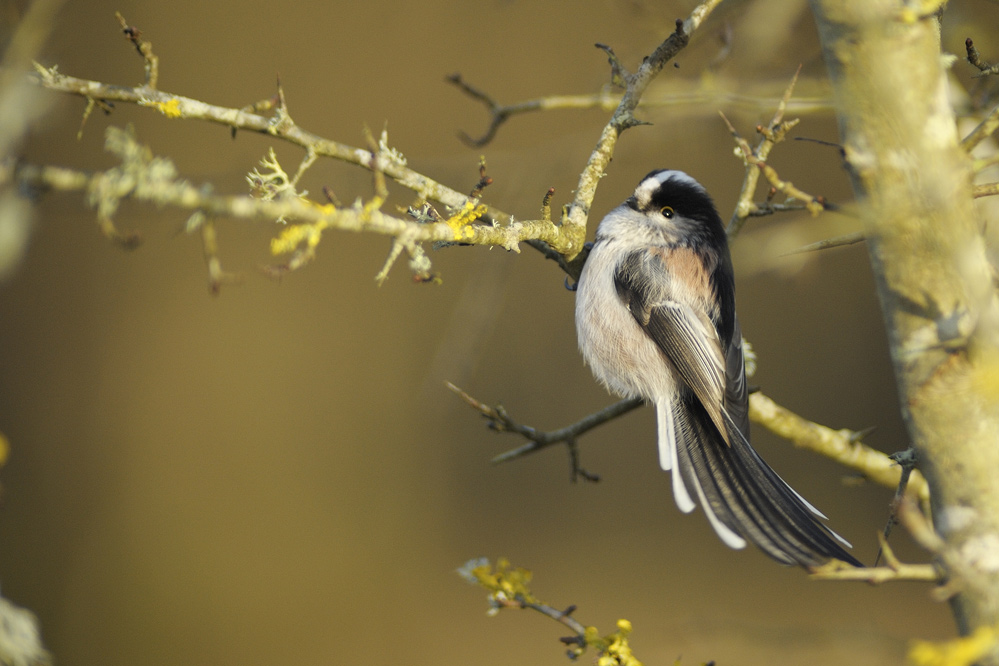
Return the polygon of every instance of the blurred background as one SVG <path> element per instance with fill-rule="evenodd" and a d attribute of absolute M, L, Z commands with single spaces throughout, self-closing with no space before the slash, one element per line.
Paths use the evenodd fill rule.
<path fill-rule="evenodd" d="M 121 229 L 141 231 L 145 243 L 125 253 L 102 238 L 81 196 L 52 194 L 39 201 L 26 255 L 0 286 L 0 428 L 12 450 L 0 477 L 0 582 L 4 596 L 38 614 L 46 644 L 61 664 L 465 663 L 480 666 L 564 663 L 563 628 L 539 615 L 509 611 L 488 618 L 485 595 L 453 573 L 469 558 L 505 556 L 535 573 L 535 594 L 556 606 L 578 605 L 577 618 L 609 634 L 620 617 L 634 623 L 633 648 L 644 663 L 901 663 L 910 639 L 952 637 L 950 612 L 920 584 L 871 586 L 813 582 L 752 550 L 731 552 L 715 537 L 702 513 L 680 515 L 656 459 L 653 413 L 642 408 L 581 440 L 582 465 L 602 481 L 570 484 L 568 455 L 559 447 L 498 467 L 489 458 L 522 442 L 493 432 L 443 385 L 447 380 L 539 429 L 561 427 L 613 401 L 592 379 L 576 351 L 572 298 L 557 267 L 532 251 L 456 247 L 430 253 L 442 285 L 414 285 L 402 261 L 380 289 L 373 281 L 391 246 L 386 238 L 327 232 L 313 264 L 276 282 L 259 272 L 277 229 L 267 222 L 219 221 L 220 260 L 246 279 L 210 297 L 200 241 L 183 233 L 187 212 L 126 203 L 116 219 Z M 224 106 L 240 107 L 271 96 L 280 75 L 292 116 L 304 129 L 350 144 L 363 145 L 363 127 L 384 128 L 411 167 L 463 192 L 473 188 L 481 153 L 494 180 L 484 200 L 522 219 L 535 217 L 548 186 L 565 203 L 608 115 L 602 111 L 557 111 L 514 118 L 485 149 L 469 149 L 456 133 L 482 134 L 489 121 L 484 109 L 444 81 L 455 71 L 503 103 L 552 94 L 598 92 L 608 79 L 607 59 L 592 44 L 607 43 L 633 69 L 695 4 L 646 0 L 449 1 L 149 2 L 66 1 L 39 58 L 66 74 L 126 85 L 142 83 L 142 61 L 122 36 L 114 11 L 142 30 L 160 58 L 160 89 Z M 754 383 L 789 409 L 834 428 L 877 428 L 867 443 L 889 453 L 906 447 L 880 314 L 863 244 L 790 259 L 788 249 L 858 228 L 835 147 L 790 141 L 776 148 L 770 162 L 799 187 L 846 206 L 845 213 L 752 220 L 734 247 L 741 326 L 760 357 Z M 804 2 L 745 0 L 719 9 L 648 95 L 697 90 L 703 98 L 641 112 L 653 125 L 626 132 L 594 204 L 592 225 L 654 167 L 683 168 L 705 184 L 728 219 L 744 173 L 718 109 L 750 140 L 801 62 L 801 97 L 828 98 L 815 28 Z M 272 146 L 287 169 L 295 169 L 303 151 L 266 138 L 119 104 L 110 117 L 95 111 L 77 141 L 83 100 L 45 93 L 48 109 L 22 150 L 26 160 L 99 170 L 115 163 L 102 149 L 105 127 L 133 125 L 141 142 L 174 160 L 184 177 L 226 193 L 247 193 L 245 177 Z M 754 444 L 787 481 L 826 513 L 863 561 L 872 563 L 892 493 L 755 428 Z M 960 56 L 969 35 L 988 58 L 999 17 L 995 3 L 967 1 L 948 5 L 944 46 Z M 317 198 L 328 184 L 344 202 L 371 195 L 371 176 L 357 168 L 321 160 L 306 174 L 305 185 Z M 794 135 L 836 142 L 835 118 L 829 110 L 805 113 Z M 5 40 L 27 5 L 8 1 L 3 13 Z M 903 559 L 926 560 L 899 530 L 893 540 Z M 972 69 L 958 62 L 954 79 L 970 86 Z M 410 193 L 394 187 L 394 204 L 410 203 Z"/>

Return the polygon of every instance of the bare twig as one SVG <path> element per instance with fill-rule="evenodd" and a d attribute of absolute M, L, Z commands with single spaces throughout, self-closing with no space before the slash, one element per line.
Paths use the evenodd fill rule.
<path fill-rule="evenodd" d="M 807 245 L 801 247 L 785 254 L 790 255 L 798 254 L 851 245 L 865 241 L 865 236 L 863 232 L 855 232 L 837 237 L 820 241 Z"/>
<path fill-rule="evenodd" d="M 536 112 L 597 109 L 613 111 L 622 100 L 622 94 L 606 86 L 596 93 L 568 95 L 549 95 L 506 104 L 499 103 L 488 94 L 473 86 L 460 74 L 455 73 L 445 79 L 471 98 L 485 106 L 490 115 L 490 125 L 482 135 L 475 137 L 459 131 L 459 139 L 473 147 L 482 147 L 494 140 L 500 127 L 514 116 Z M 667 90 L 658 89 L 648 91 L 637 104 L 639 109 L 654 109 L 659 108 L 682 109 L 686 107 L 737 108 L 751 113 L 772 108 L 781 100 L 765 93 L 773 86 L 769 83 L 759 86 L 759 93 L 734 91 L 739 87 L 745 87 L 746 82 L 725 79 L 719 74 L 714 74 L 711 86 L 705 86 L 701 80 L 671 80 Z M 787 103 L 788 109 L 798 113 L 812 113 L 832 109 L 832 100 L 819 92 L 809 97 L 797 97 Z M 821 81 L 811 80 L 813 90 L 823 85 Z"/>
<path fill-rule="evenodd" d="M 507 105 L 501 105 L 487 94 L 472 86 L 458 73 L 448 76 L 445 80 L 462 90 L 465 94 L 486 106 L 491 116 L 490 124 L 485 133 L 478 137 L 473 137 L 462 131 L 458 135 L 463 142 L 472 147 L 483 147 L 494 139 L 501 125 L 513 116 L 533 112 L 560 109 L 582 109 L 599 108 L 612 111 L 620 101 L 621 95 L 606 89 L 597 94 L 581 95 L 565 95 L 549 96 L 527 100 Z"/>
<path fill-rule="evenodd" d="M 903 451 L 888 456 L 901 466 L 902 473 L 891 506 L 891 511 L 887 522 L 882 534 L 882 544 L 875 558 L 874 566 L 877 566 L 883 554 L 887 557 L 890 552 L 887 546 L 887 542 L 894 528 L 899 522 L 897 515 L 900 504 L 905 495 L 907 486 L 918 459 L 915 449 L 911 447 Z"/>
<path fill-rule="evenodd" d="M 724 114 L 719 113 L 734 138 L 744 162 L 747 166 L 747 175 L 736 211 L 727 230 L 730 237 L 739 231 L 747 218 L 773 207 L 769 200 L 763 207 L 752 202 L 752 196 L 759 179 L 749 177 L 749 171 L 756 171 L 763 175 L 771 186 L 768 198 L 772 198 L 778 191 L 786 197 L 785 204 L 799 202 L 814 216 L 831 207 L 823 197 L 810 195 L 796 187 L 793 183 L 781 179 L 776 170 L 758 156 L 760 148 L 767 147 L 766 152 L 785 137 L 786 132 L 797 124 L 798 120 L 781 122 L 777 126 L 769 128 L 757 127 L 757 132 L 764 136 L 763 143 L 755 150 L 750 147 L 748 141 L 741 136 Z M 742 207 L 744 201 L 748 207 Z"/>
<path fill-rule="evenodd" d="M 142 33 L 138 28 L 129 25 L 121 13 L 116 12 L 116 17 L 120 24 L 122 31 L 126 37 L 134 46 L 139 55 L 143 57 L 145 65 L 145 86 L 150 89 L 156 90 L 158 82 L 158 57 L 152 52 L 152 44 L 148 41 L 142 38 Z"/>
<path fill-rule="evenodd" d="M 761 392 L 750 394 L 749 415 L 752 421 L 789 440 L 796 446 L 820 454 L 862 474 L 869 480 L 893 489 L 898 488 L 903 472 L 897 463 L 888 456 L 863 444 L 861 440 L 868 431 L 834 430 L 808 420 L 777 404 Z M 510 450 L 492 458 L 494 463 L 504 462 L 528 455 L 554 444 L 574 442 L 576 438 L 594 428 L 633 410 L 643 403 L 638 399 L 623 400 L 563 428 L 545 432 L 519 423 L 510 417 L 503 407 L 486 405 L 450 383 L 448 387 L 488 420 L 490 428 L 499 432 L 511 432 L 528 440 L 527 444 Z M 912 471 L 904 491 L 926 504 L 929 499 L 929 491 L 925 478 L 917 471 Z"/>
<path fill-rule="evenodd" d="M 776 213 L 789 212 L 796 212 L 807 211 L 808 207 L 806 202 L 792 199 L 781 203 L 774 203 L 770 200 L 777 192 L 776 188 L 771 188 L 766 201 L 755 204 L 754 209 L 750 211 L 748 217 L 763 217 L 772 215 Z"/>
<path fill-rule="evenodd" d="M 775 170 L 766 163 L 771 151 L 776 144 L 782 141 L 799 120 L 784 120 L 786 111 L 801 70 L 800 64 L 767 126 L 758 125 L 756 129 L 761 138 L 756 147 L 752 148 L 739 134 L 722 112 L 721 116 L 736 142 L 746 167 L 746 172 L 736 206 L 726 231 L 730 237 L 736 236 L 749 217 L 765 215 L 781 210 L 791 210 L 803 208 L 815 215 L 829 207 L 823 198 L 807 194 L 789 182 L 781 180 Z M 772 186 L 766 203 L 760 204 L 754 203 L 754 197 L 761 174 Z M 778 191 L 787 199 L 779 209 L 771 200 Z"/>
<path fill-rule="evenodd" d="M 981 77 L 990 75 L 999 74 L 999 64 L 994 65 L 982 60 L 978 51 L 974 45 L 973 40 L 969 37 L 965 42 L 968 62 L 979 69 L 979 73 L 974 76 Z"/>
<path fill-rule="evenodd" d="M 594 428 L 635 409 L 644 402 L 640 399 L 627 399 L 619 401 L 568 426 L 552 431 L 539 431 L 532 427 L 521 424 L 512 419 L 501 405 L 493 406 L 484 404 L 451 383 L 447 383 L 447 387 L 461 397 L 466 403 L 479 412 L 488 420 L 490 428 L 498 432 L 512 432 L 530 441 L 526 445 L 509 450 L 492 458 L 492 463 L 501 463 L 519 458 L 556 444 L 566 444 L 570 450 L 573 478 L 580 476 L 587 480 L 598 480 L 578 465 L 578 458 L 574 450 L 576 438 Z"/>
<path fill-rule="evenodd" d="M 995 106 L 987 115 L 976 128 L 962 140 L 961 145 L 964 150 L 969 153 L 983 141 L 994 133 L 999 127 L 999 106 Z"/>

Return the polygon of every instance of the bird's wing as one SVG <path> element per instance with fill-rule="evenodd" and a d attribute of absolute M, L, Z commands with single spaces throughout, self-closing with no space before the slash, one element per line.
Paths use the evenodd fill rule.
<path fill-rule="evenodd" d="M 729 381 L 728 372 L 736 370 L 734 358 L 726 359 L 718 333 L 705 310 L 693 307 L 675 296 L 678 289 L 691 290 L 699 284 L 707 285 L 708 276 L 702 260 L 693 250 L 680 248 L 671 250 L 657 249 L 633 253 L 622 262 L 615 276 L 618 293 L 644 331 L 663 352 L 683 382 L 693 393 L 704 407 L 726 442 L 730 443 L 725 414 Z M 741 346 L 729 353 L 741 356 Z M 742 390 L 744 395 L 744 380 L 741 374 Z"/>

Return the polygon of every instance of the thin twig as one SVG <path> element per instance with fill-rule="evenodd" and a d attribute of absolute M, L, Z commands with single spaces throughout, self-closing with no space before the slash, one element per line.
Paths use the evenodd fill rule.
<path fill-rule="evenodd" d="M 565 610 L 558 609 L 543 603 L 527 601 L 517 598 L 511 599 L 502 599 L 496 601 L 497 605 L 506 608 L 520 608 L 533 610 L 542 614 L 565 626 L 575 633 L 577 636 L 581 637 L 585 635 L 585 626 L 570 615 L 576 609 L 571 606 Z"/>
<path fill-rule="evenodd" d="M 900 504 L 904 497 L 909 480 L 917 462 L 917 454 L 915 449 L 911 446 L 904 451 L 898 452 L 889 456 L 893 460 L 900 466 L 902 473 L 891 506 L 891 511 L 882 536 L 882 542 L 874 561 L 874 566 L 877 566 L 883 553 L 890 564 L 890 552 L 887 543 L 893 529 L 899 523 L 897 515 Z"/>
<path fill-rule="evenodd" d="M 791 200 L 780 203 L 774 203 L 768 199 L 766 201 L 754 204 L 754 208 L 749 213 L 748 217 L 763 217 L 785 212 L 799 212 L 808 210 L 807 203 L 803 201 Z M 771 197 L 778 192 L 776 188 L 772 188 L 767 197 Z"/>
<path fill-rule="evenodd" d="M 973 188 L 973 194 L 974 198 L 979 198 L 999 194 L 999 182 L 995 182 L 986 184 L 976 185 Z"/>
<path fill-rule="evenodd" d="M 807 194 L 788 181 L 781 180 L 776 171 L 766 163 L 772 148 L 784 139 L 789 131 L 798 123 L 798 119 L 785 120 L 785 114 L 801 70 L 799 65 L 767 126 L 757 126 L 757 133 L 762 137 L 755 148 L 751 148 L 747 140 L 743 139 L 722 112 L 720 114 L 736 142 L 746 167 L 746 171 L 736 206 L 727 228 L 729 238 L 736 236 L 749 217 L 763 215 L 780 210 L 770 200 L 778 191 L 785 196 L 784 209 L 800 206 L 815 215 L 829 207 L 823 198 Z M 762 206 L 753 202 L 760 175 L 764 176 L 772 187 L 767 203 Z"/>
<path fill-rule="evenodd" d="M 961 146 L 965 151 L 969 153 L 983 141 L 994 133 L 999 127 L 999 105 L 996 105 L 986 116 L 962 141 Z"/>
<path fill-rule="evenodd" d="M 865 233 L 861 232 L 855 232 L 833 238 L 827 239 L 806 245 L 786 253 L 781 256 L 786 256 L 817 251 L 827 249 L 851 245 L 866 241 Z"/>
<path fill-rule="evenodd" d="M 877 559 L 874 567 L 830 567 L 813 572 L 811 577 L 818 580 L 858 581 L 873 584 L 904 581 L 943 583 L 945 579 L 943 570 L 935 564 L 907 564 L 900 561 L 888 544 L 887 530 L 885 534 L 878 534 L 879 547 L 878 558 L 884 557 L 885 566 L 877 566 Z M 911 512 L 921 513 L 906 496 L 903 481 L 896 495 L 896 508 L 899 514 L 910 514 L 905 523 L 908 526 L 912 524 Z"/>
<path fill-rule="evenodd" d="M 973 40 L 969 37 L 965 42 L 968 62 L 979 69 L 979 73 L 974 76 L 981 77 L 990 75 L 999 74 L 999 64 L 994 65 L 982 60 L 979 53 L 974 45 Z"/>
<path fill-rule="evenodd" d="M 142 33 L 138 28 L 129 25 L 120 12 L 116 12 L 116 17 L 120 24 L 122 31 L 128 40 L 132 43 L 139 55 L 143 57 L 145 66 L 145 86 L 150 89 L 156 90 L 158 82 L 158 57 L 152 52 L 152 45 L 149 41 L 142 38 Z"/>
<path fill-rule="evenodd" d="M 536 112 L 597 109 L 608 111 L 615 110 L 623 95 L 606 86 L 596 93 L 568 95 L 549 95 L 506 104 L 499 103 L 488 94 L 473 86 L 459 73 L 447 76 L 445 80 L 485 107 L 490 116 L 489 126 L 479 137 L 473 137 L 465 132 L 459 132 L 458 137 L 469 146 L 479 148 L 494 140 L 501 126 L 514 116 Z M 720 75 L 715 75 L 709 88 L 699 79 L 694 81 L 672 80 L 667 90 L 657 88 L 643 96 L 637 107 L 643 109 L 696 107 L 737 108 L 750 113 L 773 108 L 781 99 L 764 94 L 747 94 L 728 90 L 747 84 L 743 81 L 719 80 Z M 831 110 L 832 98 L 817 94 L 806 98 L 798 97 L 788 102 L 788 110 L 797 113 L 812 113 Z M 822 83 L 812 80 L 811 87 L 817 88 Z M 769 83 L 759 87 L 765 90 L 771 87 Z"/>
<path fill-rule="evenodd" d="M 494 139 L 500 127 L 513 116 L 526 113 L 559 109 L 583 109 L 598 108 L 608 110 L 613 110 L 620 101 L 621 95 L 606 89 L 597 94 L 581 95 L 555 95 L 532 99 L 502 106 L 486 93 L 472 86 L 458 73 L 448 76 L 445 80 L 458 88 L 468 96 L 484 105 L 491 115 L 489 127 L 480 137 L 473 137 L 462 131 L 457 135 L 463 142 L 472 147 L 483 147 Z"/>
<path fill-rule="evenodd" d="M 597 480 L 578 465 L 578 456 L 573 452 L 576 438 L 594 428 L 635 409 L 644 403 L 638 398 L 621 400 L 570 425 L 553 431 L 540 431 L 530 426 L 523 425 L 512 419 L 503 407 L 486 405 L 454 385 L 448 382 L 447 387 L 458 395 L 470 406 L 489 420 L 489 427 L 498 432 L 512 432 L 528 440 L 527 444 L 507 451 L 494 457 L 491 462 L 495 464 L 510 461 L 531 454 L 555 444 L 565 444 L 569 447 L 573 478 L 580 476 L 587 480 Z"/>

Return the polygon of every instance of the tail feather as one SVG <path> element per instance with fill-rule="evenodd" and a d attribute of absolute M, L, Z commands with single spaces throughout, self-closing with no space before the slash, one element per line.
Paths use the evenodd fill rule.
<path fill-rule="evenodd" d="M 705 511 L 714 529 L 726 544 L 738 548 L 750 541 L 774 559 L 792 565 L 815 566 L 834 558 L 859 566 L 859 562 L 842 548 L 848 543 L 816 519 L 822 515 L 785 483 L 752 448 L 739 428 L 733 424 L 728 430 L 730 445 L 725 443 L 710 417 L 698 401 L 694 398 L 657 405 L 657 411 L 670 413 L 668 417 L 660 416 L 660 451 L 671 445 L 673 483 L 675 496 L 678 482 L 684 486 L 683 494 L 689 499 L 691 489 Z M 671 442 L 663 443 L 663 435 L 672 435 Z M 663 430 L 663 423 L 669 424 L 668 430 Z"/>
<path fill-rule="evenodd" d="M 788 537 L 782 521 L 774 518 L 777 510 L 760 490 L 748 470 L 740 469 L 740 464 L 731 454 L 731 449 L 723 443 L 717 443 L 711 439 L 713 434 L 700 419 L 689 418 L 691 436 L 677 445 L 681 452 L 681 464 L 691 470 L 710 498 L 707 504 L 714 513 L 724 516 L 731 529 L 738 531 L 769 555 L 784 563 L 795 564 L 808 556 L 808 552 Z"/>
<path fill-rule="evenodd" d="M 739 434 L 736 438 L 741 445 L 738 450 L 749 458 L 747 463 L 764 471 L 773 486 L 782 491 L 782 497 L 793 504 L 797 503 L 804 507 L 811 515 L 826 521 L 828 517 L 804 498 L 784 481 L 759 455 L 751 446 L 743 434 Z M 811 524 L 816 525 L 821 533 L 836 540 L 847 548 L 852 548 L 852 544 L 837 533 L 827 528 L 824 524 L 811 520 Z"/>
<path fill-rule="evenodd" d="M 677 439 L 673 415 L 673 411 L 668 403 L 658 404 L 656 409 L 658 420 L 658 437 L 660 464 L 663 471 L 672 471 L 672 484 L 674 499 L 679 509 L 685 513 L 690 513 L 697 506 L 691 498 L 681 473 L 681 468 L 678 461 Z"/>

